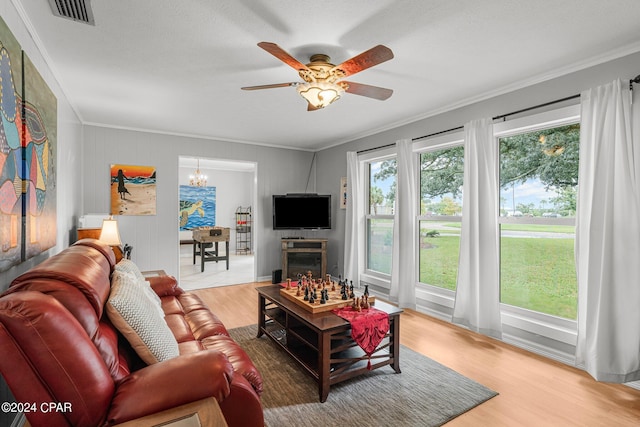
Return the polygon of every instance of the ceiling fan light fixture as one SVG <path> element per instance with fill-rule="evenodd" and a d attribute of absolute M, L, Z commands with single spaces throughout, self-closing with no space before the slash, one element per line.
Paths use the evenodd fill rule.
<path fill-rule="evenodd" d="M 323 108 L 327 106 L 340 98 L 345 91 L 343 87 L 337 84 L 324 82 L 312 82 L 310 83 L 302 83 L 297 86 L 298 93 L 312 106 L 317 109 Z"/>

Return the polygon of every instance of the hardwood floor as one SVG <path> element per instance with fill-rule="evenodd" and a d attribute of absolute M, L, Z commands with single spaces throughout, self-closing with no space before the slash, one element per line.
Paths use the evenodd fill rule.
<path fill-rule="evenodd" d="M 401 316 L 401 343 L 498 392 L 498 396 L 446 424 L 452 427 L 485 426 L 640 426 L 640 391 L 621 385 L 595 382 L 586 372 L 469 331 L 411 310 L 406 310 Z M 256 287 L 270 284 L 265 282 L 195 290 L 220 318 L 229 329 L 258 323 Z"/>

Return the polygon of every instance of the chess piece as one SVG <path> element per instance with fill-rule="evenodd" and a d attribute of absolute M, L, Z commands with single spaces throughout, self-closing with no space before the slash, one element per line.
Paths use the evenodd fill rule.
<path fill-rule="evenodd" d="M 369 309 L 370 307 L 369 301 L 368 300 L 368 296 L 366 295 L 365 294 L 362 298 L 362 309 Z"/>
<path fill-rule="evenodd" d="M 364 296 L 365 294 L 368 298 L 369 295 L 368 284 L 365 284 Z"/>
<path fill-rule="evenodd" d="M 309 288 L 305 286 L 304 291 L 304 301 L 309 301 L 310 298 L 309 293 Z"/>
<path fill-rule="evenodd" d="M 289 290 L 291 289 L 291 279 L 289 278 L 287 278 L 287 282 L 286 289 Z"/>

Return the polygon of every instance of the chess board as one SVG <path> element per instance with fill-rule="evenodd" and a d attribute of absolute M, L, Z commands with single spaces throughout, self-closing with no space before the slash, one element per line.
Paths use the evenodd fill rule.
<path fill-rule="evenodd" d="M 293 283 L 290 290 L 286 290 L 286 283 L 282 283 L 280 291 L 280 295 L 295 303 L 312 313 L 319 313 L 341 308 L 351 304 L 353 300 L 342 300 L 339 287 L 338 286 L 335 291 L 328 290 L 329 300 L 324 304 L 320 304 L 320 297 L 312 304 L 304 300 L 304 294 L 302 291 L 300 296 L 296 296 L 297 288 Z M 374 304 L 376 297 L 369 295 L 369 303 Z M 356 296 L 362 297 L 362 294 L 356 293 Z"/>

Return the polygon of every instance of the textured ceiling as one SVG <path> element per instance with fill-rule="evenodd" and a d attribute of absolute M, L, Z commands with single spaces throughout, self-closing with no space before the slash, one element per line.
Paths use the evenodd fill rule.
<path fill-rule="evenodd" d="M 640 1 L 634 0 L 395 0 L 332 0 L 320 1 L 272 0 L 91 0 L 95 27 L 54 16 L 47 0 L 12 0 L 25 20 L 75 111 L 84 123 L 227 140 L 315 150 L 369 135 L 510 89 L 520 87 L 640 50 Z M 326 53 L 336 65 L 380 43 L 392 49 L 396 58 L 348 78 L 356 82 L 393 89 L 394 95 L 385 102 L 349 94 L 323 110 L 307 112 L 305 102 L 292 87 L 255 91 L 240 91 L 242 86 L 300 81 L 296 71 L 256 46 L 261 40 L 276 43 L 304 64 L 313 53 Z"/>

